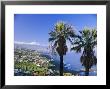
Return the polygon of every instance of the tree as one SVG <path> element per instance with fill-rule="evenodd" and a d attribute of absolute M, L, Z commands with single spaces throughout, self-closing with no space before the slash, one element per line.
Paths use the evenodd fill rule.
<path fill-rule="evenodd" d="M 66 40 L 70 40 L 68 41 L 72 42 L 72 39 L 75 35 L 75 33 L 72 26 L 66 23 L 62 22 L 57 22 L 59 23 L 56 23 L 54 27 L 54 31 L 52 31 L 48 34 L 50 35 L 49 42 L 52 42 L 53 44 L 53 46 L 57 53 L 59 54 L 60 58 L 60 76 L 63 76 L 63 56 L 67 54 L 66 53 L 68 50 L 66 43 Z"/>
<path fill-rule="evenodd" d="M 86 28 L 82 31 L 78 31 L 80 32 L 80 35 L 77 36 L 77 39 L 76 37 L 73 44 L 73 48 L 72 46 L 71 50 L 75 50 L 77 53 L 82 51 L 82 57 L 81 55 L 80 60 L 81 62 L 83 67 L 84 65 L 85 69 L 85 76 L 88 76 L 89 74 L 89 68 L 90 70 L 92 66 L 97 64 L 97 59 L 95 55 L 95 48 L 97 44 L 97 33 L 96 29 L 92 29 Z"/>

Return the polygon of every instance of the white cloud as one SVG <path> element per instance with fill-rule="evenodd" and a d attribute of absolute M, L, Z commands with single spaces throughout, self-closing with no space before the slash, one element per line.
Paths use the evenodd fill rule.
<path fill-rule="evenodd" d="M 28 44 L 32 45 L 40 45 L 40 43 L 36 42 L 32 42 Z"/>
<path fill-rule="evenodd" d="M 15 44 L 21 44 L 34 45 L 40 45 L 40 43 L 38 42 L 26 42 L 14 41 Z"/>

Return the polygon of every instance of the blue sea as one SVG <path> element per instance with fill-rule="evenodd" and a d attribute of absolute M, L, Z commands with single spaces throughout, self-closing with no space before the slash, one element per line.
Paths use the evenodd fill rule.
<path fill-rule="evenodd" d="M 77 54 L 79 53 L 76 54 L 75 52 L 67 52 L 66 56 L 65 54 L 64 57 L 64 62 L 63 60 L 64 64 L 64 68 L 67 72 L 68 70 L 71 71 L 75 71 L 79 73 L 79 75 L 83 75 L 82 76 L 85 74 L 84 69 L 84 68 L 81 63 L 80 60 L 81 53 Z M 97 74 L 97 67 L 95 66 L 93 66 L 91 71 L 89 72 L 89 76 L 96 76 Z M 60 57 L 57 55 L 55 56 L 54 56 L 53 60 L 59 62 L 60 61 Z"/>

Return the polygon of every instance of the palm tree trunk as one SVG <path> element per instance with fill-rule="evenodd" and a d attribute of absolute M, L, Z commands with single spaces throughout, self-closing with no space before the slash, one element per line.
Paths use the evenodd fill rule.
<path fill-rule="evenodd" d="M 86 69 L 85 72 L 85 76 L 89 76 L 89 68 L 84 68 Z"/>
<path fill-rule="evenodd" d="M 64 55 L 60 56 L 60 76 L 63 76 L 63 56 Z"/>

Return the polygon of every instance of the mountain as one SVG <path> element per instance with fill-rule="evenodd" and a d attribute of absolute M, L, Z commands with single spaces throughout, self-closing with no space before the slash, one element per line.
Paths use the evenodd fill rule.
<path fill-rule="evenodd" d="M 24 44 L 20 44 L 14 43 L 14 48 L 24 48 L 34 50 L 41 52 L 49 52 L 50 50 L 48 46 L 36 45 Z"/>

